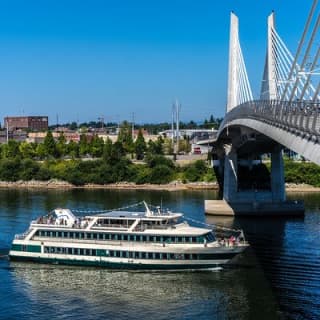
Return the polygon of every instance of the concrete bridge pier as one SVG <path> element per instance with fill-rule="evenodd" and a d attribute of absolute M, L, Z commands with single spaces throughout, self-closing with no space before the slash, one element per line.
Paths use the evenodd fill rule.
<path fill-rule="evenodd" d="M 223 200 L 205 200 L 205 210 L 206 214 L 219 215 L 299 215 L 304 214 L 304 207 L 303 202 L 295 201 L 286 201 L 284 170 L 284 166 L 282 154 L 282 146 L 276 145 L 271 151 L 271 167 L 269 189 L 263 189 L 256 187 L 245 189 L 239 189 L 239 155 L 233 144 L 223 145 L 224 153 L 224 159 L 219 162 L 224 165 L 223 176 Z M 248 164 L 248 168 L 252 167 L 252 158 L 245 162 Z"/>
<path fill-rule="evenodd" d="M 283 202 L 286 200 L 285 185 L 284 170 L 284 166 L 282 154 L 282 149 L 278 146 L 274 148 L 274 149 L 271 153 L 271 184 L 272 202 Z"/>
<path fill-rule="evenodd" d="M 229 202 L 233 200 L 237 195 L 238 187 L 238 172 L 237 155 L 236 150 L 232 149 L 232 145 L 225 145 L 224 148 L 225 152 L 224 163 L 224 169 L 223 192 L 223 199 Z"/>

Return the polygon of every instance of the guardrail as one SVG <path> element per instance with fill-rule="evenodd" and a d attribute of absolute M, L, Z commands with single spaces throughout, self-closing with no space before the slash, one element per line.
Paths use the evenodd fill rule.
<path fill-rule="evenodd" d="M 274 100 L 256 100 L 247 102 L 236 107 L 227 113 L 219 129 L 217 136 L 218 138 L 229 122 L 237 119 L 246 118 L 254 119 L 260 121 L 265 122 L 269 124 L 300 135 L 307 135 L 311 138 L 316 138 L 316 140 L 320 140 L 320 102 L 304 101 L 297 101 L 293 102 Z"/>

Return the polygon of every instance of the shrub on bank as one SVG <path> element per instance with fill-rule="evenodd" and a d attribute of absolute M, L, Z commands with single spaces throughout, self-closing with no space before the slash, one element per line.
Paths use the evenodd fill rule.
<path fill-rule="evenodd" d="M 296 162 L 291 160 L 287 160 L 284 162 L 285 168 L 285 181 L 289 183 L 301 184 L 302 183 L 308 184 L 313 186 L 320 187 L 320 166 L 317 165 L 309 162 Z"/>
<path fill-rule="evenodd" d="M 198 160 L 193 163 L 183 168 L 182 167 L 183 177 L 183 181 L 193 182 L 202 181 L 209 182 L 216 181 L 216 178 L 213 171 L 213 168 L 207 166 L 206 162 L 202 160 Z"/>

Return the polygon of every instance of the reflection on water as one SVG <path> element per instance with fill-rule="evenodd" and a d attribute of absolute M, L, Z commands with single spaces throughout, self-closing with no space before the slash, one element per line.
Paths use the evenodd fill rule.
<path fill-rule="evenodd" d="M 274 305 L 268 301 L 254 301 L 253 297 L 255 290 L 261 292 L 264 298 L 272 298 L 261 279 L 258 271 L 254 268 L 250 271 L 253 277 L 249 279 L 245 276 L 247 270 L 227 270 L 216 272 L 140 272 L 110 271 L 105 269 L 55 266 L 24 263 L 11 263 L 14 287 L 19 289 L 19 294 L 25 298 L 19 308 L 30 307 L 29 312 L 38 314 L 38 318 L 46 319 L 49 313 L 59 317 L 70 318 L 76 315 L 81 318 L 84 314 L 86 319 L 101 319 L 107 315 L 110 319 L 138 319 L 142 318 L 169 319 L 193 318 L 202 319 L 249 319 L 257 311 L 257 304 L 264 308 L 268 316 L 275 316 Z M 260 286 L 254 281 L 255 277 L 259 282 Z M 44 315 L 40 310 L 46 310 Z"/>
<path fill-rule="evenodd" d="M 70 267 L 21 263 L 12 263 L 0 257 L 0 319 L 150 319 L 275 319 L 279 318 L 298 319 L 320 319 L 320 208 L 320 194 L 293 194 L 293 198 L 303 199 L 307 207 L 305 218 L 296 219 L 268 218 L 270 219 L 204 217 L 204 199 L 216 199 L 216 194 L 211 191 L 192 191 L 170 192 L 163 191 L 83 190 L 54 190 L 48 191 L 38 190 L 0 190 L 0 256 L 7 253 L 14 235 L 23 232 L 34 218 L 57 207 L 97 209 L 109 209 L 135 203 L 144 200 L 155 205 L 161 204 L 175 211 L 183 212 L 188 217 L 201 221 L 226 227 L 243 228 L 252 248 L 238 258 L 236 267 L 217 272 L 119 272 L 96 268 Z"/>

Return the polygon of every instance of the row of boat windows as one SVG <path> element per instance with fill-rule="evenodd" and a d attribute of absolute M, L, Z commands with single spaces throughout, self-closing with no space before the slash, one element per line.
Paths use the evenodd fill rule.
<path fill-rule="evenodd" d="M 170 253 L 148 252 L 138 252 L 111 250 L 88 249 L 76 248 L 52 247 L 44 246 L 44 253 L 61 254 L 75 255 L 86 256 L 99 256 L 112 257 L 134 259 L 149 259 L 172 260 L 188 260 L 211 259 L 217 256 L 213 254 L 184 254 Z"/>
<path fill-rule="evenodd" d="M 190 236 L 162 236 L 140 235 L 117 234 L 105 233 L 76 232 L 54 231 L 38 230 L 35 236 L 46 237 L 64 238 L 73 239 L 101 240 L 129 241 L 144 242 L 176 243 L 199 243 L 210 242 L 214 241 L 214 235 L 210 232 L 203 236 L 196 236 L 198 237 Z"/>

